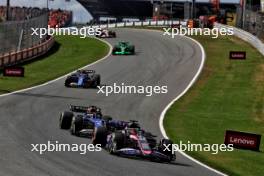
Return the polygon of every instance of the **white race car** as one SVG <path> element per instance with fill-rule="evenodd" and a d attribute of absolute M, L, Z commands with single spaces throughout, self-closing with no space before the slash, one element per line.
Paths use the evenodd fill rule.
<path fill-rule="evenodd" d="M 97 37 L 102 38 L 116 38 L 116 32 L 115 31 L 111 31 L 107 29 L 102 29 L 101 35 L 97 35 Z"/>

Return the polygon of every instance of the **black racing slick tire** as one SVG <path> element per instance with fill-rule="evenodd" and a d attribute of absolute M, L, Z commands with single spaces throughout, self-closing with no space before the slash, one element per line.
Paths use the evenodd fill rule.
<path fill-rule="evenodd" d="M 115 134 L 114 141 L 115 141 L 117 145 L 117 149 L 120 149 L 124 147 L 125 139 L 125 135 L 123 133 L 119 132 L 115 132 Z"/>
<path fill-rule="evenodd" d="M 130 46 L 129 49 L 129 53 L 130 51 L 131 55 L 134 55 L 135 53 L 135 46 Z"/>
<path fill-rule="evenodd" d="M 97 88 L 97 85 L 98 87 L 101 83 L 101 76 L 99 75 L 95 75 L 93 85 L 92 86 L 93 88 Z"/>
<path fill-rule="evenodd" d="M 96 127 L 94 131 L 94 135 L 92 141 L 94 145 L 99 144 L 101 144 L 101 147 L 104 147 L 106 145 L 107 139 L 107 133 L 108 135 L 106 127 Z"/>
<path fill-rule="evenodd" d="M 114 46 L 112 51 L 112 55 L 116 55 L 115 51 L 116 52 L 120 50 L 121 49 L 116 46 Z"/>
<path fill-rule="evenodd" d="M 77 116 L 73 118 L 71 126 L 71 134 L 74 135 L 78 136 L 81 134 L 79 133 L 83 128 L 83 120 L 82 116 Z"/>
<path fill-rule="evenodd" d="M 175 154 L 172 153 L 172 146 L 173 142 L 171 140 L 167 139 L 161 139 L 160 144 L 159 142 L 159 146 L 158 148 L 160 152 L 170 157 L 169 161 L 175 160 L 176 157 Z M 165 146 L 169 146 L 170 147 L 165 147 Z M 169 151 L 166 149 L 169 148 Z"/>
<path fill-rule="evenodd" d="M 108 150 L 109 150 L 109 153 L 114 154 L 116 154 L 116 151 L 124 147 L 125 139 L 125 135 L 123 133 L 119 132 L 114 132 L 116 133 L 112 134 L 112 140 Z"/>
<path fill-rule="evenodd" d="M 64 85 L 66 86 L 64 87 L 70 87 L 70 80 L 67 78 L 65 81 Z"/>
<path fill-rule="evenodd" d="M 61 129 L 70 129 L 72 121 L 73 115 L 73 113 L 71 112 L 65 111 L 61 113 L 60 116 L 59 124 Z"/>

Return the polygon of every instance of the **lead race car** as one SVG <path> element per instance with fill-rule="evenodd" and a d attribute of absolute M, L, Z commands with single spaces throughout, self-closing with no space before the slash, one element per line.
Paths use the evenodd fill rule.
<path fill-rule="evenodd" d="M 118 44 L 113 47 L 112 54 L 115 55 L 134 55 L 135 53 L 135 46 L 130 44 L 129 42 L 119 42 Z"/>
<path fill-rule="evenodd" d="M 97 88 L 97 86 L 99 86 L 101 82 L 101 78 L 99 74 L 95 74 L 95 71 L 93 70 L 79 70 L 77 71 L 66 78 L 65 82 L 65 86 L 67 87 L 82 88 Z"/>
<path fill-rule="evenodd" d="M 171 162 L 175 160 L 177 156 L 170 151 L 169 152 L 165 146 L 170 146 L 167 144 L 172 144 L 172 141 L 171 141 L 167 139 L 161 139 L 159 143 L 156 142 L 155 136 L 150 133 L 143 130 L 138 126 L 130 126 L 122 130 L 117 130 L 108 135 L 107 138 L 106 149 L 112 154 L 128 157 L 138 157 L 151 160 L 151 161 L 164 162 Z M 134 125 L 136 124 L 135 122 Z"/>

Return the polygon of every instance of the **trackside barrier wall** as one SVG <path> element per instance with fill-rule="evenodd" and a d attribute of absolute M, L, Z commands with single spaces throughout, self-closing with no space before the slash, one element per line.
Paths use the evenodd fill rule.
<path fill-rule="evenodd" d="M 54 42 L 55 42 L 53 37 L 50 37 L 49 39 L 44 42 L 33 47 L 16 52 L 12 52 L 1 55 L 0 56 L 0 68 L 2 68 L 6 66 L 14 65 L 19 63 L 33 59 L 40 56 L 44 54 L 53 46 Z"/>
<path fill-rule="evenodd" d="M 19 50 L 21 50 L 32 47 L 42 42 L 43 39 L 36 35 L 31 35 L 32 33 L 32 28 L 47 28 L 48 24 L 48 13 L 45 12 L 43 15 L 26 20 L 16 21 L 9 21 L 0 23 L 0 55 L 6 53 L 11 52 L 15 52 Z"/>
<path fill-rule="evenodd" d="M 104 28 L 108 28 L 123 27 L 133 27 L 152 26 L 166 26 L 176 24 L 182 24 L 180 25 L 185 26 L 187 25 L 187 21 L 171 20 L 161 20 L 157 21 L 145 21 L 129 22 L 113 23 L 97 25 L 92 25 L 91 27 L 97 28 L 96 27 Z"/>
<path fill-rule="evenodd" d="M 216 23 L 215 26 L 215 27 L 220 28 L 233 28 L 234 30 L 234 35 L 249 43 L 253 46 L 264 56 L 264 43 L 258 38 L 250 33 L 245 31 L 241 29 L 236 28 L 232 26 L 223 25 L 223 24 Z"/>

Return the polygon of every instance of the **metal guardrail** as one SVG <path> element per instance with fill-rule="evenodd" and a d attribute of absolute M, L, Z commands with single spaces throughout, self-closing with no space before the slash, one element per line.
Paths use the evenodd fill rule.
<path fill-rule="evenodd" d="M 247 31 L 251 33 L 264 41 L 264 13 L 260 13 L 260 12 L 247 9 L 245 11 L 245 23 L 243 27 L 243 30 Z"/>
<path fill-rule="evenodd" d="M 153 21 L 149 20 L 151 21 L 147 21 L 131 22 L 125 22 L 115 23 L 105 24 L 97 25 L 93 25 L 90 27 L 99 28 L 108 28 L 125 27 L 134 27 L 151 26 L 167 26 L 175 24 L 179 24 L 179 23 L 184 26 L 188 25 L 187 24 L 187 21 L 171 20 L 163 20 Z"/>
<path fill-rule="evenodd" d="M 234 35 L 249 43 L 253 46 L 264 56 L 264 44 L 260 39 L 248 32 L 238 28 L 231 26 L 224 25 L 222 24 L 217 23 L 216 22 L 215 27 L 220 28 L 233 28 L 234 30 Z"/>

